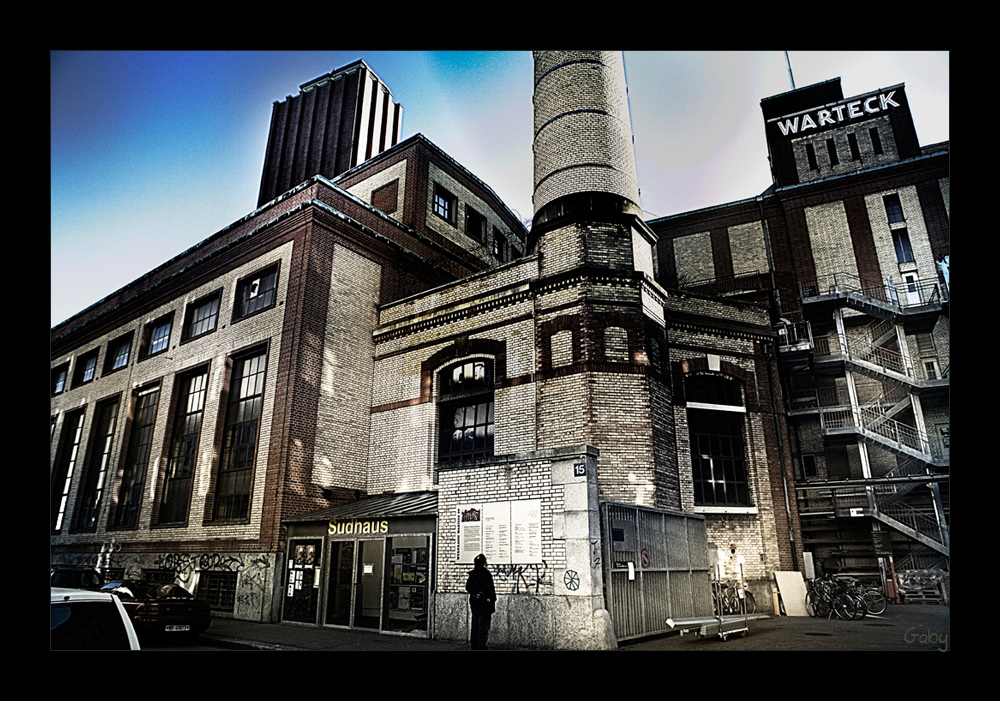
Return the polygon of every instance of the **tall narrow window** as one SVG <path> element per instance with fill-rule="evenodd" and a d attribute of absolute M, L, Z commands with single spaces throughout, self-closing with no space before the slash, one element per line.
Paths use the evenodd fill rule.
<path fill-rule="evenodd" d="M 95 413 L 95 420 L 89 452 L 89 457 L 77 509 L 74 515 L 74 527 L 85 530 L 94 530 L 96 526 L 113 445 L 119 401 L 116 397 L 99 404 Z"/>
<path fill-rule="evenodd" d="M 818 165 L 813 144 L 806 144 L 806 149 L 807 159 L 810 170 L 818 170 Z"/>
<path fill-rule="evenodd" d="M 884 206 L 889 224 L 901 223 L 905 221 L 900 199 L 898 194 L 894 193 L 883 197 Z"/>
<path fill-rule="evenodd" d="M 849 148 L 852 161 L 856 161 L 861 160 L 861 156 L 856 134 L 852 132 L 847 135 Z"/>
<path fill-rule="evenodd" d="M 869 134 L 872 145 L 874 155 L 882 155 L 884 151 L 879 133 L 877 128 L 870 128 Z"/>
<path fill-rule="evenodd" d="M 839 158 L 837 153 L 835 141 L 832 139 L 827 139 L 826 143 L 830 165 L 835 166 L 839 164 Z"/>
<path fill-rule="evenodd" d="M 54 395 L 62 393 L 66 388 L 67 380 L 69 369 L 69 363 L 65 363 L 53 369 L 51 375 L 51 393 Z"/>
<path fill-rule="evenodd" d="M 266 367 L 266 351 L 260 350 L 251 354 L 234 359 L 231 378 L 213 516 L 217 520 L 241 520 L 247 518 L 252 494 L 253 469 L 255 462 L 263 397 L 264 379 Z"/>
<path fill-rule="evenodd" d="M 695 503 L 702 506 L 752 506 L 747 476 L 744 435 L 745 409 L 742 402 L 739 385 L 734 381 L 722 376 L 694 375 L 686 379 L 688 424 Z"/>
<path fill-rule="evenodd" d="M 130 432 L 128 446 L 120 484 L 117 493 L 117 501 L 112 512 L 111 523 L 112 527 L 134 527 L 138 521 L 138 516 L 144 482 L 147 472 L 151 451 L 156 412 L 159 396 L 159 386 L 140 391 L 136 397 L 134 415 Z"/>
<path fill-rule="evenodd" d="M 66 414 L 64 418 L 60 442 L 52 475 L 51 494 L 51 526 L 53 531 L 60 531 L 64 519 L 71 485 L 77 460 L 81 440 L 84 417 L 84 409 L 79 409 Z"/>
<path fill-rule="evenodd" d="M 909 263 L 914 262 L 914 258 L 910 241 L 906 228 L 898 228 L 891 231 L 893 241 L 898 263 Z"/>
<path fill-rule="evenodd" d="M 157 522 L 162 524 L 186 522 L 192 479 L 197 460 L 197 448 L 201 430 L 208 376 L 207 369 L 202 369 L 194 373 L 182 376 L 179 381 L 176 411 L 173 423 L 173 432 Z"/>
<path fill-rule="evenodd" d="M 459 362 L 445 369 L 440 376 L 440 405 L 439 460 L 446 461 L 478 458 L 493 455 L 494 443 L 494 368 L 493 361 L 488 359 L 473 359 Z"/>

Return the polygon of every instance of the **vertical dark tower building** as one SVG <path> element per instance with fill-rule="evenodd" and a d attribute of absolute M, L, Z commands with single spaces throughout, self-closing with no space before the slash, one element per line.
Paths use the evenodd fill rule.
<path fill-rule="evenodd" d="M 362 59 L 301 85 L 299 95 L 274 103 L 258 203 L 259 207 L 316 174 L 332 179 L 399 142 L 403 107 L 394 101 L 390 90 Z"/>

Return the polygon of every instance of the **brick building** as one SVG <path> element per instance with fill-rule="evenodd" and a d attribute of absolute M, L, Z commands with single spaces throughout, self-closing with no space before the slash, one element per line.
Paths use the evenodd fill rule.
<path fill-rule="evenodd" d="M 487 552 L 500 595 L 493 641 L 521 646 L 606 649 L 622 638 L 662 631 L 665 618 L 711 614 L 710 574 L 745 578 L 767 595 L 775 571 L 801 569 L 805 561 L 798 511 L 817 502 L 795 496 L 805 440 L 823 458 L 827 436 L 787 408 L 795 392 L 843 382 L 829 373 L 807 388 L 796 374 L 813 356 L 791 344 L 814 308 L 851 318 L 824 295 L 801 305 L 801 325 L 784 321 L 803 272 L 784 261 L 814 260 L 800 243 L 760 245 L 795 227 L 764 216 L 806 187 L 827 193 L 830 177 L 784 183 L 756 200 L 646 223 L 641 217 L 621 54 L 610 52 L 535 53 L 535 213 L 530 233 L 482 181 L 419 134 L 394 144 L 388 135 L 357 165 L 309 157 L 305 172 L 276 164 L 276 154 L 323 153 L 330 133 L 365 134 L 354 122 L 368 104 L 368 125 L 389 124 L 391 97 L 362 62 L 303 85 L 300 96 L 275 105 L 259 209 L 52 330 L 52 560 L 175 580 L 212 602 L 219 615 L 304 625 L 335 625 L 463 639 L 469 622 L 464 576 L 477 552 Z M 807 148 L 795 140 L 776 162 L 789 177 Z M 319 113 L 326 104 L 325 128 L 307 131 L 302 115 Z M 805 108 L 779 96 L 769 119 Z M 856 449 L 838 444 L 840 463 L 851 468 Z M 753 271 L 754 289 L 727 285 Z M 347 103 L 370 88 L 379 99 Z M 903 188 L 904 213 L 915 218 Z M 913 147 L 902 137 L 888 148 Z"/>
<path fill-rule="evenodd" d="M 919 145 L 902 83 L 845 99 L 838 78 L 762 100 L 761 104 L 774 184 L 758 197 L 649 221 L 659 236 L 660 281 L 666 287 L 728 299 L 767 300 L 778 335 L 779 382 L 786 401 L 787 432 L 779 432 L 792 454 L 795 492 L 802 528 L 802 546 L 816 565 L 862 575 L 881 575 L 892 586 L 894 572 L 932 568 L 948 570 L 949 380 L 949 144 Z"/>

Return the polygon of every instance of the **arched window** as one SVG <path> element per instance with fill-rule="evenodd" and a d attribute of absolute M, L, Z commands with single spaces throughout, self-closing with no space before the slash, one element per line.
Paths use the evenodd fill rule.
<path fill-rule="evenodd" d="M 747 476 L 744 433 L 745 413 L 739 382 L 720 375 L 691 375 L 685 381 L 688 422 L 695 504 L 702 506 L 752 506 Z"/>
<path fill-rule="evenodd" d="M 439 445 L 438 456 L 440 461 L 449 461 L 479 458 L 493 455 L 494 439 L 494 364 L 491 359 L 475 358 L 460 361 L 447 367 L 440 373 L 439 410 Z"/>

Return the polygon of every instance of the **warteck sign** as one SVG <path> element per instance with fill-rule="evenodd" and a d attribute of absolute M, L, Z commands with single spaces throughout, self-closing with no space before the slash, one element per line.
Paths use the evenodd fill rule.
<path fill-rule="evenodd" d="M 901 106 L 893 99 L 896 90 L 875 94 L 859 99 L 846 100 L 838 104 L 775 120 L 783 136 L 800 134 L 809 130 L 835 125 L 851 120 L 864 118 Z"/>

